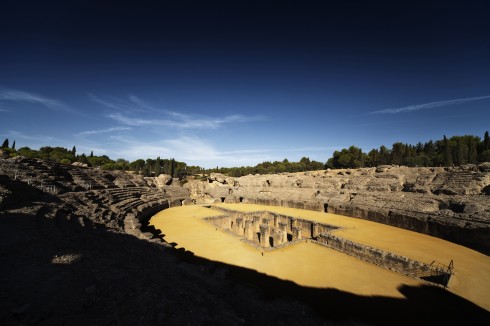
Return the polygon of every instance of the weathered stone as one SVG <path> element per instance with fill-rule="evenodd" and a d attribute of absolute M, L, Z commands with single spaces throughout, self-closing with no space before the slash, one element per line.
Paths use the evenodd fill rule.
<path fill-rule="evenodd" d="M 173 178 L 169 175 L 163 174 L 161 174 L 157 177 L 146 177 L 144 178 L 148 186 L 152 187 L 163 188 L 166 186 L 171 185 L 173 182 Z"/>
<path fill-rule="evenodd" d="M 380 167 L 379 165 L 376 169 L 376 172 L 379 173 L 381 172 L 385 172 L 391 168 L 391 165 L 382 165 Z"/>
<path fill-rule="evenodd" d="M 478 169 L 482 172 L 490 172 L 490 162 L 485 162 L 483 163 L 482 163 L 478 165 Z"/>
<path fill-rule="evenodd" d="M 310 299 L 307 304 L 296 300 L 312 291 L 260 273 L 201 259 L 195 264 L 191 254 L 180 249 L 170 249 L 177 244 L 155 244 L 152 239 L 141 240 L 120 233 L 125 231 L 137 237 L 154 237 L 156 232 L 142 232 L 139 227 L 158 211 L 187 202 L 221 201 L 221 197 L 238 202 L 259 203 L 328 211 L 398 226 L 442 237 L 489 252 L 489 172 L 485 165 L 478 165 L 479 171 L 467 169 L 421 168 L 390 167 L 389 172 L 374 173 L 374 168 L 345 171 L 315 171 L 308 173 L 226 178 L 226 183 L 190 180 L 184 188 L 176 184 L 149 187 L 143 176 L 120 171 L 108 172 L 93 168 L 84 168 L 22 157 L 0 160 L 0 214 L 2 218 L 2 245 L 4 249 L 5 280 L 0 296 L 4 301 L 3 323 L 88 324 L 184 324 L 190 320 L 221 324 L 264 323 L 327 324 L 315 315 L 319 310 L 310 310 Z M 414 300 L 407 311 L 444 312 L 435 314 L 435 322 L 467 318 L 486 310 L 464 309 L 470 305 L 459 299 L 449 305 L 439 294 L 431 296 L 432 291 L 422 290 L 417 297 L 430 296 L 419 304 Z M 348 294 L 323 289 L 320 296 L 327 299 L 326 306 L 342 302 L 345 310 L 338 314 L 329 310 L 324 314 L 339 320 L 347 317 L 367 323 L 373 323 L 368 310 L 375 305 Z M 393 268 L 412 271 L 415 264 L 407 258 L 386 253 L 345 239 L 336 239 L 334 245 L 374 262 L 383 260 L 393 264 Z M 254 244 L 258 242 L 257 232 L 264 231 L 263 244 L 279 245 L 289 235 L 277 231 L 291 232 L 290 226 L 280 219 L 260 230 L 261 215 L 248 220 L 244 220 L 244 227 L 251 231 Z M 251 275 L 258 279 L 257 285 L 271 283 L 270 293 L 276 297 L 278 288 L 285 295 L 279 300 L 262 300 L 263 293 L 248 284 Z M 225 270 L 232 272 L 233 277 L 224 282 L 198 274 L 201 263 L 210 267 L 210 277 L 227 278 Z M 296 238 L 310 239 L 309 229 L 297 216 Z M 319 225 L 320 240 L 334 239 Z M 174 264 L 181 254 L 186 259 L 192 259 L 192 264 Z M 127 314 L 136 308 L 146 313 L 144 321 L 139 314 Z M 398 312 L 405 312 L 394 298 L 390 301 Z M 241 273 L 247 278 L 245 287 L 240 283 Z M 289 297 L 290 290 L 299 291 L 299 296 Z M 263 184 L 267 179 L 270 183 L 265 194 Z M 374 177 L 383 173 L 397 177 Z M 80 310 L 84 314 L 73 314 L 73 308 Z M 78 253 L 83 253 L 83 261 L 78 262 Z M 58 265 L 76 262 L 76 266 Z M 358 314 L 348 314 L 362 307 Z M 251 316 L 247 320 L 235 316 Z M 300 189 L 296 180 L 302 180 Z M 312 236 L 317 232 L 312 226 Z"/>
<path fill-rule="evenodd" d="M 176 180 L 164 175 L 154 178 L 144 178 L 140 175 L 121 171 L 104 171 L 94 168 L 84 168 L 22 157 L 0 160 L 0 204 L 2 209 L 25 202 L 40 200 L 46 195 L 54 195 L 68 205 L 63 214 L 83 228 L 90 221 L 136 235 L 136 231 L 142 225 L 141 221 L 162 209 L 187 204 L 237 203 L 242 202 L 316 210 L 362 218 L 437 236 L 490 253 L 489 223 L 490 219 L 490 163 L 450 168 L 434 167 L 413 168 L 393 166 L 347 170 L 313 171 L 306 173 L 287 173 L 272 175 L 251 175 L 235 178 L 213 173 L 208 180 L 190 179 L 182 187 Z M 255 233 L 259 232 L 260 219 L 252 219 L 252 225 Z M 124 217 L 133 213 L 137 220 L 124 222 Z M 278 221 L 271 219 L 269 226 L 278 227 Z"/>
<path fill-rule="evenodd" d="M 299 227 L 293 227 L 292 230 L 292 240 L 300 240 L 302 237 L 301 228 Z"/>
<path fill-rule="evenodd" d="M 266 248 L 270 246 L 269 242 L 269 238 L 270 230 L 268 225 L 266 224 L 261 224 L 260 227 L 260 244 L 262 247 L 266 247 Z"/>
<path fill-rule="evenodd" d="M 366 219 L 433 235 L 476 248 L 490 250 L 489 222 L 490 218 L 490 202 L 486 196 L 490 194 L 490 164 L 483 163 L 477 166 L 471 165 L 456 168 L 426 167 L 411 168 L 387 165 L 364 169 L 315 171 L 307 173 L 289 173 L 270 175 L 250 175 L 237 178 L 228 178 L 225 185 L 223 181 L 224 176 L 212 175 L 212 183 L 191 179 L 183 186 L 189 189 L 191 198 L 198 204 L 217 202 L 225 195 L 227 202 L 241 202 L 325 211 Z M 436 214 L 443 218 L 433 219 L 431 225 L 443 223 L 444 227 L 433 227 L 422 221 Z M 452 204 L 455 200 L 465 204 L 465 210 L 459 210 Z M 459 229 L 461 219 L 468 225 L 464 230 Z M 229 194 L 229 187 L 233 183 L 233 193 Z M 403 218 L 398 218 L 403 211 Z"/>

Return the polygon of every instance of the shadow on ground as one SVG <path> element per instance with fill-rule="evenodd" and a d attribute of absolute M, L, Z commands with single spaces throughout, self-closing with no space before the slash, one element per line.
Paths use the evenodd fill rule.
<path fill-rule="evenodd" d="M 403 285 L 398 289 L 406 299 L 361 296 L 332 289 L 308 288 L 259 273 L 253 270 L 228 265 L 200 258 L 187 251 L 171 249 L 108 230 L 85 221 L 84 226 L 65 217 L 50 219 L 13 211 L 0 213 L 0 249 L 2 261 L 0 269 L 0 320 L 7 325 L 33 324 L 46 325 L 140 325 L 177 324 L 181 325 L 220 324 L 341 324 L 346 325 L 369 324 L 490 324 L 489 312 L 456 295 L 437 287 L 427 286 L 414 287 Z"/>

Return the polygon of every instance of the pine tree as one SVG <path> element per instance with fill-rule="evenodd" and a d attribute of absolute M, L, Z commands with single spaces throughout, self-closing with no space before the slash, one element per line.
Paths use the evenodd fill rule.
<path fill-rule="evenodd" d="M 14 149 L 14 151 L 16 146 L 16 142 L 15 139 L 12 145 L 12 149 Z"/>
<path fill-rule="evenodd" d="M 2 148 L 8 148 L 9 146 L 9 142 L 8 138 L 6 138 L 3 143 L 1 147 Z"/>
<path fill-rule="evenodd" d="M 366 165 L 373 167 L 379 165 L 379 153 L 377 149 L 372 149 L 368 154 L 368 164 Z"/>
<path fill-rule="evenodd" d="M 405 150 L 406 146 L 403 144 L 399 142 L 393 144 L 391 154 L 391 163 L 397 165 L 401 165 L 405 156 Z"/>
<path fill-rule="evenodd" d="M 380 154 L 379 164 L 383 165 L 391 163 L 390 162 L 390 152 L 383 144 L 381 147 L 380 145 L 379 156 Z"/>

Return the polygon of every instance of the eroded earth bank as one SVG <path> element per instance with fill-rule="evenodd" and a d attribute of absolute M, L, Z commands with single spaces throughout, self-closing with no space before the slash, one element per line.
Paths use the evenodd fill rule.
<path fill-rule="evenodd" d="M 437 236 L 469 247 L 489 255 L 489 194 L 490 166 L 485 164 L 451 169 L 387 167 L 368 169 L 232 178 L 219 175 L 181 181 L 165 176 L 146 178 L 121 172 L 109 172 L 18 157 L 11 159 L 0 159 L 0 246 L 2 261 L 0 272 L 0 320 L 5 324 L 77 325 L 232 324 L 392 324 L 401 315 L 405 316 L 403 322 L 488 323 L 488 311 L 461 297 L 436 286 L 406 284 L 399 287 L 402 298 L 358 295 L 333 288 L 318 288 L 302 286 L 249 269 L 198 257 L 164 242 L 158 232 L 147 226 L 148 219 L 157 212 L 175 206 L 222 202 L 247 202 L 331 212 L 353 216 L 402 227 Z"/>

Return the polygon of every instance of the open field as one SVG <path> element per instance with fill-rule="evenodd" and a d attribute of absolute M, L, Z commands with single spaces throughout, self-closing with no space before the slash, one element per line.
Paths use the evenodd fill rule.
<path fill-rule="evenodd" d="M 312 243 L 300 243 L 265 253 L 245 243 L 238 238 L 202 220 L 206 217 L 221 215 L 220 212 L 200 206 L 184 206 L 165 210 L 157 214 L 151 219 L 150 224 L 161 230 L 167 242 L 173 242 L 200 257 L 248 268 L 287 280 L 293 281 L 300 285 L 322 288 L 333 288 L 361 295 L 397 297 L 404 297 L 397 289 L 401 285 L 422 285 L 422 281 L 402 275 L 325 247 Z M 219 204 L 220 207 L 241 211 L 269 211 L 335 225 L 344 228 L 333 232 L 338 236 L 413 259 L 428 263 L 435 260 L 444 264 L 454 261 L 454 274 L 449 281 L 448 290 L 471 301 L 490 311 L 490 258 L 468 248 L 426 235 L 368 221 L 333 214 L 287 208 L 245 204 Z"/>

